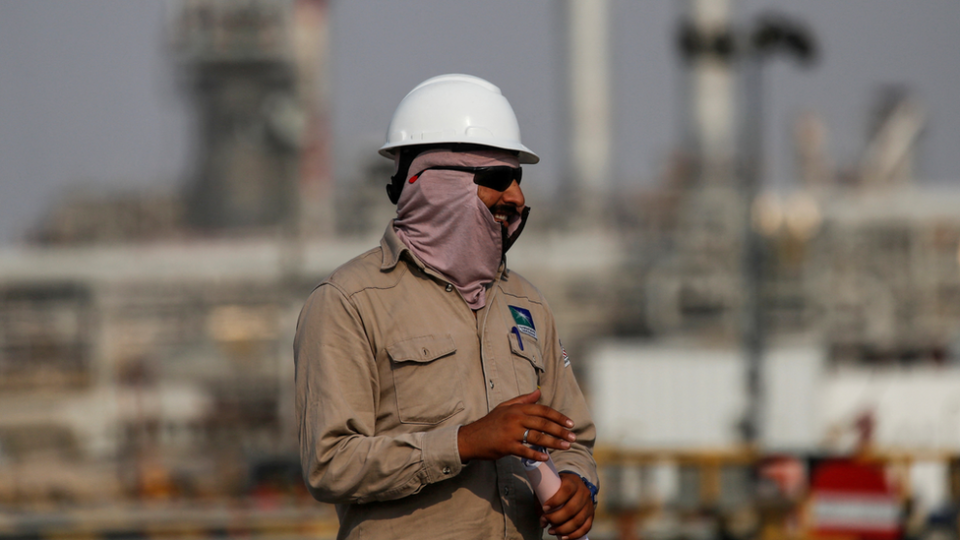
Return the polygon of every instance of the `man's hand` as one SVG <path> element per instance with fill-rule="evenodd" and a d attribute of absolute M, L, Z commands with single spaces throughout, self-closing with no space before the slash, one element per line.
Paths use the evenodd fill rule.
<path fill-rule="evenodd" d="M 541 517 L 541 526 L 545 527 L 549 524 L 549 534 L 555 535 L 564 540 L 581 538 L 587 534 L 592 526 L 595 510 L 590 491 L 578 475 L 570 473 L 560 473 L 561 481 L 561 486 L 555 495 L 544 504 L 544 513 Z"/>
<path fill-rule="evenodd" d="M 548 454 L 537 452 L 522 442 L 526 433 L 526 442 L 548 448 L 564 450 L 568 449 L 576 437 L 569 429 L 573 427 L 573 421 L 550 407 L 535 404 L 541 395 L 539 389 L 529 394 L 522 395 L 500 404 L 484 417 L 472 423 L 460 427 L 458 434 L 458 444 L 460 456 L 463 463 L 476 459 L 487 460 L 495 460 L 508 455 L 513 455 L 545 462 L 548 458 Z"/>

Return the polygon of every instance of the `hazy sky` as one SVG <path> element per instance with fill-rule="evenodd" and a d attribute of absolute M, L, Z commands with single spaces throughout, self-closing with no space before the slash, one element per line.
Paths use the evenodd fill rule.
<path fill-rule="evenodd" d="M 191 157 L 190 104 L 181 93 L 164 39 L 168 3 L 161 0 L 86 0 L 82 2 L 0 0 L 0 244 L 18 239 L 65 189 L 93 186 L 98 189 L 173 189 L 185 180 Z M 484 77 L 499 85 L 518 113 L 525 144 L 539 153 L 544 161 L 524 174 L 528 190 L 549 192 L 564 162 L 562 75 L 559 51 L 563 37 L 554 2 L 548 0 L 464 2 L 444 0 L 353 0 L 332 2 L 332 119 L 337 176 L 343 184 L 356 177 L 355 168 L 375 154 L 394 106 L 410 88 L 425 78 L 445 72 L 468 72 Z M 960 183 L 960 54 L 960 2 L 949 0 L 906 2 L 899 0 L 735 0 L 738 21 L 745 24 L 761 9 L 773 8 L 802 17 L 820 38 L 822 62 L 808 71 L 780 61 L 770 67 L 767 100 L 771 182 L 789 186 L 793 173 L 790 124 L 799 112 L 810 109 L 821 113 L 829 128 L 828 151 L 838 163 L 851 162 L 861 149 L 873 96 L 881 84 L 904 84 L 914 89 L 931 117 L 921 151 L 920 176 L 934 181 Z M 611 0 L 611 41 L 615 128 L 614 171 L 619 183 L 650 182 L 677 139 L 679 69 L 672 44 L 678 4 L 665 0 Z"/>

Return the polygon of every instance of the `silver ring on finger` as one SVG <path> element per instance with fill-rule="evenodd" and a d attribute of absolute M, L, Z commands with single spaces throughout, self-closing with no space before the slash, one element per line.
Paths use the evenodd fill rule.
<path fill-rule="evenodd" d="M 523 435 L 522 440 L 523 444 L 527 444 L 527 439 L 530 432 L 530 430 L 528 429 L 526 429 Z"/>

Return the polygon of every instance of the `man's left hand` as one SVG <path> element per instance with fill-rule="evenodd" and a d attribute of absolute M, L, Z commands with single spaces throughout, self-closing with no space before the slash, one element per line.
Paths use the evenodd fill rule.
<path fill-rule="evenodd" d="M 585 536 L 589 531 L 592 525 L 595 510 L 590 491 L 578 475 L 570 473 L 560 473 L 561 485 L 556 494 L 544 503 L 545 510 L 541 520 L 542 527 L 550 524 L 549 534 L 555 535 L 564 540 L 573 540 Z"/>

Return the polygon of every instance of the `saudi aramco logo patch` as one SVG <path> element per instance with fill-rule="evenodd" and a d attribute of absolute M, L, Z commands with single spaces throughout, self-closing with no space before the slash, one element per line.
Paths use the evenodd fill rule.
<path fill-rule="evenodd" d="M 534 323 L 530 311 L 523 308 L 512 306 L 508 306 L 511 313 L 516 324 L 517 329 L 522 333 L 527 335 L 535 339 L 538 339 Z"/>

